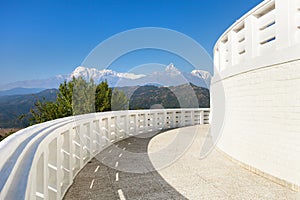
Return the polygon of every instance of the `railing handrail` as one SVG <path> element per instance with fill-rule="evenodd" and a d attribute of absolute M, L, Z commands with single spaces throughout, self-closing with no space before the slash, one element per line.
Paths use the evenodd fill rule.
<path fill-rule="evenodd" d="M 35 125 L 19 131 L 0 142 L 0 174 L 1 178 L 0 183 L 0 199 L 5 199 L 9 198 L 18 199 L 47 198 L 51 197 L 59 199 L 63 197 L 67 189 L 72 183 L 73 179 L 80 170 L 95 154 L 100 152 L 104 147 L 100 145 L 104 134 L 110 141 L 107 145 L 135 134 L 152 130 L 160 130 L 166 128 L 172 128 L 204 123 L 208 123 L 208 114 L 210 109 L 188 108 L 186 109 L 164 109 L 142 110 L 117 111 L 89 114 L 64 118 L 51 121 Z M 69 155 L 67 163 L 61 152 L 67 152 Z M 67 175 L 62 172 L 62 168 L 66 168 L 69 171 Z M 81 138 L 88 138 L 88 142 L 84 143 Z M 56 177 L 56 180 L 49 179 L 49 177 Z"/>

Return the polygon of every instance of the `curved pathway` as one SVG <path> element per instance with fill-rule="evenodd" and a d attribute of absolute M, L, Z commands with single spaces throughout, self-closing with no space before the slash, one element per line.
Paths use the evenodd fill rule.
<path fill-rule="evenodd" d="M 159 134 L 152 134 L 129 138 L 117 143 L 118 149 L 124 150 L 134 153 L 144 153 L 144 157 L 133 161 L 128 159 L 114 147 L 114 145 L 104 150 L 88 163 L 75 179 L 73 184 L 67 193 L 64 199 L 83 199 L 87 200 L 92 199 L 131 199 L 216 199 L 298 199 L 300 196 L 294 192 L 288 189 L 257 175 L 252 173 L 227 159 L 223 154 L 214 149 L 211 154 L 204 159 L 200 160 L 199 158 L 201 146 L 206 138 L 208 129 L 208 125 L 199 125 L 166 131 Z M 187 135 L 192 134 L 197 130 L 197 135 L 192 144 L 184 154 L 175 162 L 161 169 L 155 170 L 158 163 L 153 162 L 152 153 L 157 151 L 175 138 L 179 131 Z M 139 173 L 126 172 L 118 170 L 120 167 L 126 169 L 136 169 Z"/>

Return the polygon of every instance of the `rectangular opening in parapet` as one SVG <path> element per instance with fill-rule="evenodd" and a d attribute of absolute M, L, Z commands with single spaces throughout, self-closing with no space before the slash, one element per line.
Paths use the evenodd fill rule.
<path fill-rule="evenodd" d="M 277 39 L 276 38 L 275 36 L 269 39 L 263 40 L 265 41 L 260 42 L 261 45 L 264 45 L 265 44 L 273 41 Z"/>
<path fill-rule="evenodd" d="M 243 22 L 239 24 L 238 24 L 234 30 L 236 33 L 237 33 L 244 29 L 245 25 L 244 27 L 244 22 Z"/>
<path fill-rule="evenodd" d="M 244 41 L 245 41 L 245 37 L 244 37 L 239 40 L 237 41 L 240 43 Z"/>
<path fill-rule="evenodd" d="M 221 42 L 223 43 L 227 43 L 228 41 L 228 36 L 227 36 L 223 38 L 222 38 Z"/>
<path fill-rule="evenodd" d="M 271 22 L 268 24 L 267 24 L 259 29 L 260 31 L 261 29 L 261 31 L 266 29 L 276 24 L 276 23 L 277 22 L 273 21 Z"/>
<path fill-rule="evenodd" d="M 272 3 L 261 8 L 257 10 L 254 14 L 255 17 L 259 18 L 267 14 L 273 10 L 275 9 L 275 2 L 272 2 Z"/>
<path fill-rule="evenodd" d="M 243 50 L 239 52 L 239 55 L 241 55 L 245 53 L 247 51 Z"/>

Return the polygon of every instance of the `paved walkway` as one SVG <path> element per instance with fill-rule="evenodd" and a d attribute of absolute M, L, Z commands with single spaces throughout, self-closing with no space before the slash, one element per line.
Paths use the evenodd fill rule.
<path fill-rule="evenodd" d="M 78 175 L 75 179 L 74 183 L 65 196 L 65 200 L 74 199 L 103 199 L 107 200 L 114 199 L 129 200 L 134 199 L 193 199 L 197 200 L 202 199 L 288 199 L 298 199 L 299 195 L 292 191 L 255 174 L 252 173 L 229 160 L 216 150 L 213 150 L 209 156 L 202 160 L 199 159 L 200 150 L 208 129 L 208 125 L 202 125 L 170 130 L 159 134 L 145 135 L 126 139 L 117 143 L 118 149 L 114 146 L 108 148 L 96 156 Z M 180 150 L 180 145 L 175 138 L 179 133 L 183 133 L 191 137 L 196 130 L 198 134 L 192 144 L 177 161 L 161 169 L 161 164 L 155 156 L 155 152 L 159 152 L 168 144 L 176 142 L 176 148 Z M 136 157 L 132 159 L 132 155 L 140 155 Z M 170 163 L 166 158 L 165 162 Z"/>

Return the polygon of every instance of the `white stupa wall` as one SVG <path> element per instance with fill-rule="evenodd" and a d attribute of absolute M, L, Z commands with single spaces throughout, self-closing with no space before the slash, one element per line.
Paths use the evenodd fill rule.
<path fill-rule="evenodd" d="M 221 37 L 215 47 L 215 55 L 214 59 L 216 69 L 211 88 L 213 92 L 218 85 L 223 85 L 225 95 L 224 99 L 225 115 L 223 125 L 217 145 L 220 150 L 254 171 L 287 185 L 298 190 L 300 185 L 300 41 L 300 0 L 270 0 L 263 2 L 244 16 L 229 28 Z M 223 98 L 217 94 L 211 98 Z"/>

